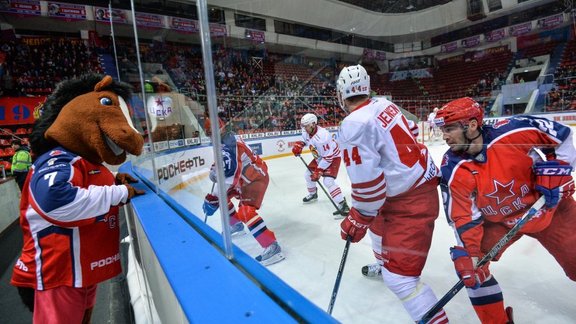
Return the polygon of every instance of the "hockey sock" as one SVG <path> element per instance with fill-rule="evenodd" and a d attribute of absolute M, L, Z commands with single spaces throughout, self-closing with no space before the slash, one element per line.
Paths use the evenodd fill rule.
<path fill-rule="evenodd" d="M 494 277 L 483 283 L 478 289 L 474 289 L 467 288 L 468 295 L 475 311 L 478 317 L 482 323 L 508 323 L 508 318 L 504 306 L 502 291 L 498 283 Z"/>
<path fill-rule="evenodd" d="M 258 215 L 256 209 L 250 206 L 242 206 L 239 208 L 238 215 L 239 219 L 247 225 L 250 232 L 253 236 L 264 249 L 277 240 L 273 232 L 267 228 L 265 223 L 263 219 Z"/>
<path fill-rule="evenodd" d="M 420 277 L 412 276 L 405 276 L 393 273 L 388 270 L 384 267 L 382 273 L 384 281 L 388 287 L 401 301 L 404 307 L 414 321 L 418 321 L 428 310 L 434 306 L 437 301 L 437 299 L 434 293 L 430 287 L 420 281 Z M 443 324 L 448 323 L 448 319 L 444 310 L 442 310 L 437 313 L 429 323 Z"/>

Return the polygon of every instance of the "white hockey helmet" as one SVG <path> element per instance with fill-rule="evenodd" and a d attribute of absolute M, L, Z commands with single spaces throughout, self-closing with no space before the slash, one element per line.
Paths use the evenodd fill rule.
<path fill-rule="evenodd" d="M 370 95 L 370 77 L 364 67 L 360 65 L 355 65 L 343 68 L 339 75 L 337 82 L 337 95 L 340 106 L 344 109 L 344 100 L 351 97 L 361 95 Z"/>
<path fill-rule="evenodd" d="M 317 118 L 314 114 L 310 113 L 306 113 L 301 119 L 301 127 L 303 128 L 313 123 L 317 124 Z"/>

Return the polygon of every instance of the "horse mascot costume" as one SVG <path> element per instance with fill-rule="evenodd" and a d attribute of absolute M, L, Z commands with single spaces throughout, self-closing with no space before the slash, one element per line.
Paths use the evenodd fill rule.
<path fill-rule="evenodd" d="M 36 158 L 24 185 L 20 203 L 20 225 L 23 232 L 23 249 L 14 267 L 11 284 L 17 287 L 24 304 L 33 312 L 33 323 L 89 323 L 95 300 L 97 284 L 121 273 L 121 265 L 119 249 L 119 206 L 125 204 L 133 197 L 144 192 L 133 187 L 129 183 L 137 181 L 127 174 L 114 175 L 103 163 L 117 165 L 126 161 L 126 153 L 141 155 L 144 139 L 132 125 L 126 101 L 131 98 L 131 87 L 125 83 L 114 81 L 111 77 L 91 74 L 60 83 L 45 102 L 40 119 L 36 121 L 30 139 L 32 151 Z"/>

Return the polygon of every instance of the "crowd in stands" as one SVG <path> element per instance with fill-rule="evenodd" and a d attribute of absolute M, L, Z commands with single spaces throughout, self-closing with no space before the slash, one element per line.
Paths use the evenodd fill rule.
<path fill-rule="evenodd" d="M 547 96 L 545 109 L 548 111 L 576 110 L 576 40 L 571 40 L 566 46 L 561 64 L 556 70 L 554 74 L 555 83 L 556 87 L 551 89 Z"/>
<path fill-rule="evenodd" d="M 4 56 L 4 62 L 1 91 L 5 96 L 47 95 L 51 93 L 55 84 L 66 79 L 78 77 L 87 71 L 102 72 L 100 64 L 96 53 L 79 39 L 74 40 L 63 38 L 59 39 L 38 37 L 34 37 L 16 41 L 2 41 L 0 48 Z"/>
<path fill-rule="evenodd" d="M 216 44 L 213 57 L 218 108 L 220 115 L 240 133 L 260 131 L 277 131 L 297 128 L 299 120 L 305 113 L 312 112 L 319 116 L 319 123 L 324 126 L 337 126 L 345 114 L 336 101 L 335 78 L 341 67 L 350 63 L 318 59 L 314 60 L 299 56 L 269 53 L 264 50 L 231 49 Z M 0 41 L 0 53 L 3 58 L 0 71 L 2 95 L 14 96 L 47 95 L 59 81 L 78 76 L 87 71 L 104 73 L 97 53 L 110 49 L 89 46 L 82 39 L 38 37 L 23 37 L 19 39 Z M 486 104 L 493 90 L 499 90 L 507 76 L 505 67 L 510 64 L 511 53 L 507 51 L 505 60 L 498 53 L 499 63 L 497 68 L 489 64 L 492 59 L 489 55 L 479 64 L 460 61 L 442 66 L 433 78 L 391 81 L 383 75 L 378 75 L 376 66 L 367 66 L 373 77 L 373 87 L 377 94 L 390 93 L 400 105 L 412 112 L 424 116 L 432 109 L 455 97 L 471 96 Z M 206 90 L 201 49 L 199 45 L 180 44 L 154 41 L 140 44 L 141 62 L 162 67 L 154 73 L 166 73 L 178 91 L 202 103 L 206 102 Z M 568 46 L 562 64 L 556 71 L 557 85 L 549 94 L 546 110 L 559 110 L 572 109 L 573 92 L 576 87 L 572 81 L 576 68 L 576 46 Z M 136 57 L 133 40 L 116 39 L 120 76 L 132 73 L 137 74 Z M 468 64 L 472 72 L 463 75 L 461 69 Z M 460 85 L 453 78 L 457 76 L 464 78 Z M 140 82 L 134 82 L 135 89 L 139 92 Z"/>

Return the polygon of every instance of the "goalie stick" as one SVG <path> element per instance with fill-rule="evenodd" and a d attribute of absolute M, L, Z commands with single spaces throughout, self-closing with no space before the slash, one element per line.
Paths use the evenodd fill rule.
<path fill-rule="evenodd" d="M 477 263 L 476 267 L 481 267 L 494 258 L 500 251 L 514 236 L 524 225 L 527 222 L 545 205 L 545 197 L 541 196 L 511 229 L 492 247 L 490 251 L 483 256 Z M 459 280 L 457 284 L 452 287 L 417 323 L 420 324 L 425 324 L 449 302 L 464 286 L 463 280 Z"/>
<path fill-rule="evenodd" d="M 320 182 L 321 181 L 317 181 L 318 186 L 319 186 L 326 195 L 330 201 L 336 209 L 338 214 L 342 215 L 342 212 L 338 207 L 329 194 L 324 187 Z M 298 156 L 309 172 L 313 173 L 313 172 L 303 158 L 300 155 Z M 335 213 L 332 215 L 336 215 L 336 213 Z"/>

